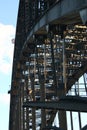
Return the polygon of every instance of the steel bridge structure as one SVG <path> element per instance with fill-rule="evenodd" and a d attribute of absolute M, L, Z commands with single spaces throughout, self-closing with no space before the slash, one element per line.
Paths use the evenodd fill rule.
<path fill-rule="evenodd" d="M 87 0 L 20 0 L 19 3 L 18 15 L 17 20 L 16 33 L 14 47 L 13 65 L 12 72 L 11 88 L 9 92 L 10 94 L 10 103 L 9 126 L 9 130 L 87 130 L 87 85 L 87 25 Z M 74 114 L 76 117 L 77 121 L 74 120 Z"/>

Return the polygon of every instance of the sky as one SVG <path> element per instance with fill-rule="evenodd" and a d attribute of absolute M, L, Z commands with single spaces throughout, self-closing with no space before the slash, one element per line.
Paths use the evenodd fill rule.
<path fill-rule="evenodd" d="M 8 130 L 9 126 L 9 110 L 10 106 L 9 108 L 10 102 L 10 94 L 9 96 L 8 92 L 10 89 L 11 83 L 12 67 L 13 55 L 14 45 L 12 43 L 12 39 L 16 38 L 15 37 L 16 26 L 17 20 L 18 8 L 19 4 L 19 0 L 0 0 L 0 130 Z"/>

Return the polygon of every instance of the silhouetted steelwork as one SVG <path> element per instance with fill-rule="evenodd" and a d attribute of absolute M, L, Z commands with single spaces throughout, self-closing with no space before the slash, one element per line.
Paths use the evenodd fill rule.
<path fill-rule="evenodd" d="M 85 126 L 80 130 L 86 130 L 87 129 L 87 125 Z"/>
<path fill-rule="evenodd" d="M 85 129 L 85 125 L 83 121 L 82 112 L 87 112 L 87 25 L 86 27 L 87 21 L 87 16 L 86 18 L 87 10 L 87 0 L 80 1 L 76 0 L 20 0 L 19 5 L 16 33 L 14 48 L 13 66 L 12 75 L 11 89 L 9 92 L 11 97 L 10 104 L 9 126 L 9 130 L 32 130 L 54 129 L 53 125 L 55 125 L 55 116 L 58 121 L 56 125 L 58 129 L 70 130 L 74 130 L 74 125 L 73 112 L 76 111 L 78 119 L 78 129 Z M 70 124 L 67 123 L 70 122 Z"/>
<path fill-rule="evenodd" d="M 55 126 L 48 126 L 42 129 L 43 130 L 50 130 L 48 129 L 57 130 L 64 130 Z"/>

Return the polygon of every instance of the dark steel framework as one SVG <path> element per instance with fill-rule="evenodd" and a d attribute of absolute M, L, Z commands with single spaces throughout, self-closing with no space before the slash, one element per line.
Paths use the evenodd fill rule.
<path fill-rule="evenodd" d="M 66 0 L 20 0 L 19 5 L 18 17 L 17 22 L 15 42 L 14 49 L 13 65 L 12 80 L 10 94 L 11 98 L 10 105 L 9 126 L 9 130 L 40 130 L 38 129 L 44 130 L 49 129 L 54 130 L 52 129 L 63 130 L 68 130 L 68 121 L 72 122 L 69 130 L 74 130 L 73 111 L 78 113 L 78 119 L 79 129 L 86 129 L 86 124 L 82 125 L 82 119 L 81 112 L 87 112 L 87 83 L 86 79 L 87 67 L 87 26 L 83 24 L 82 20 L 80 16 L 80 11 L 86 8 L 87 4 L 87 0 L 82 0 L 86 3 L 82 5 L 81 1 L 73 0 L 73 4 L 75 4 L 79 8 L 72 9 L 73 11 L 55 19 L 52 18 L 56 16 L 57 12 L 55 12 L 56 8 L 61 6 L 61 8 L 67 7 L 67 5 L 63 3 L 70 2 L 69 4 L 72 4 L 71 0 L 70 1 Z M 59 122 L 55 128 L 53 124 L 56 114 L 58 114 L 56 118 L 58 118 Z M 70 113 L 70 119 L 67 115 L 67 111 Z M 46 15 L 49 19 L 45 19 Z M 62 11 L 59 13 L 61 14 L 64 12 Z M 80 76 L 82 78 L 79 80 Z M 53 14 L 50 13 L 53 12 Z"/>

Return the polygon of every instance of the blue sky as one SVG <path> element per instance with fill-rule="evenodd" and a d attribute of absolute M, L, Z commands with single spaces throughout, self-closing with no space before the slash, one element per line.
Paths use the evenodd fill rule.
<path fill-rule="evenodd" d="M 16 25 L 16 20 L 18 9 L 19 0 L 0 0 L 0 22 L 4 24 L 7 24 L 10 25 L 8 24 L 12 25 Z"/>
<path fill-rule="evenodd" d="M 0 130 L 8 130 L 9 124 L 9 108 L 10 96 L 8 95 L 8 91 L 10 88 L 11 81 L 12 69 L 13 51 L 14 46 L 11 41 L 15 36 L 15 32 L 17 19 L 18 10 L 19 0 L 0 0 Z"/>

